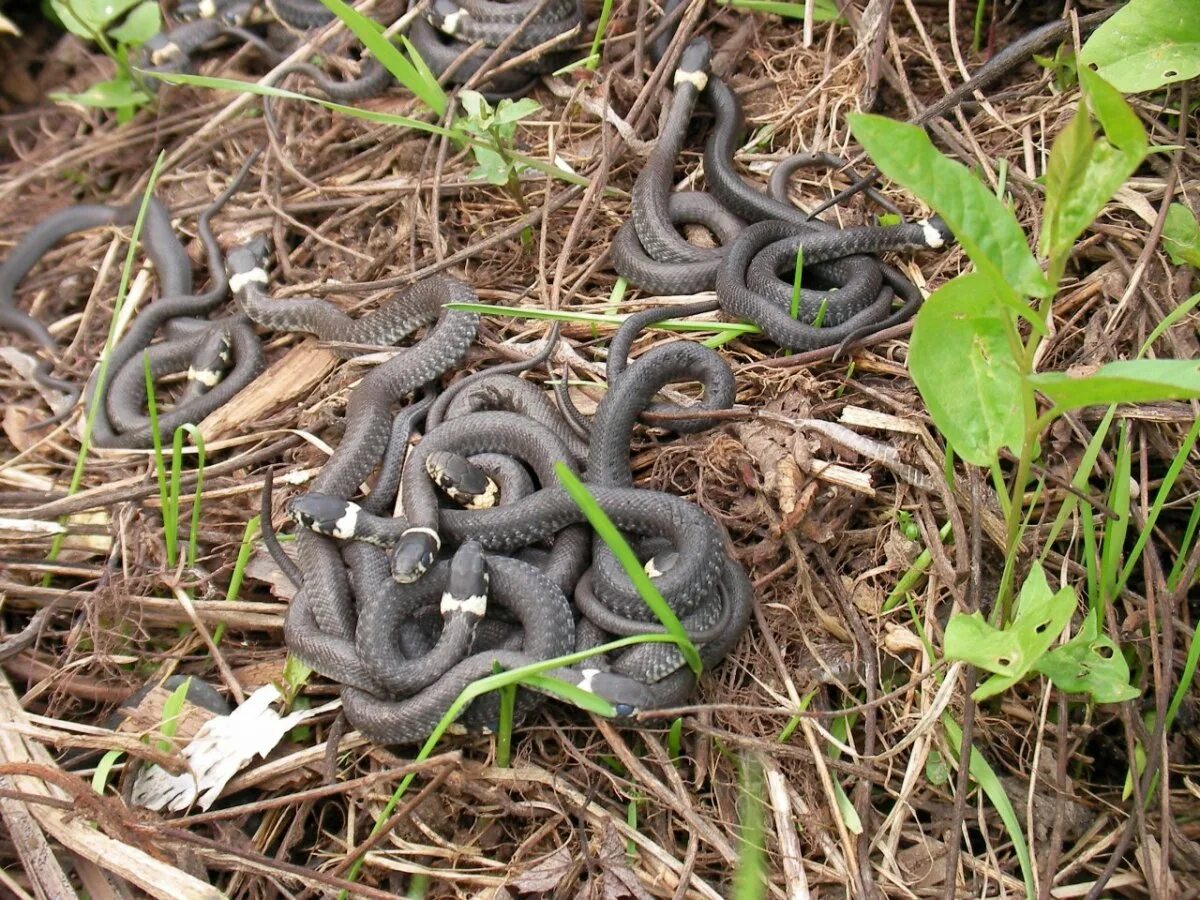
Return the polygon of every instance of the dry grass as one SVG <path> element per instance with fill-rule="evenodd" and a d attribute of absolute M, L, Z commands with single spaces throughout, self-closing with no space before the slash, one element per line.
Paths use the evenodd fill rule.
<path fill-rule="evenodd" d="M 1110 632 L 1134 655 L 1143 701 L 1089 709 L 1034 679 L 979 709 L 967 701 L 974 675 L 927 656 L 919 632 L 936 648 L 950 608 L 986 605 L 1000 573 L 1002 532 L 989 484 L 960 467 L 950 490 L 942 451 L 904 367 L 906 340 L 899 334 L 838 364 L 774 365 L 778 352 L 762 343 L 732 342 L 723 351 L 739 373 L 739 403 L 778 415 L 734 422 L 698 437 L 636 446 L 636 475 L 694 499 L 721 521 L 757 586 L 756 622 L 736 653 L 704 680 L 696 705 L 684 711 L 682 759 L 668 757 L 665 716 L 644 731 L 619 731 L 555 705 L 519 729 L 512 768 L 495 767 L 489 738 L 453 739 L 426 765 L 380 841 L 364 843 L 408 759 L 331 728 L 330 716 L 239 778 L 222 809 L 161 822 L 64 775 L 42 744 L 68 747 L 76 724 L 99 724 L 119 699 L 162 670 L 185 671 L 242 695 L 280 675 L 286 592 L 260 552 L 236 604 L 222 602 L 246 521 L 256 513 L 264 469 L 315 470 L 324 452 L 296 428 L 336 446 L 345 393 L 363 369 L 356 361 L 304 380 L 260 377 L 246 417 L 209 422 L 200 572 L 166 571 L 154 471 L 145 455 L 94 453 L 77 497 L 64 491 L 77 452 L 76 425 L 49 433 L 21 430 L 46 409 L 17 368 L 1 369 L 6 447 L 0 469 L 0 516 L 47 519 L 71 513 L 69 551 L 47 564 L 48 537 L 6 539 L 0 561 L 4 624 L 12 636 L 41 608 L 33 640 L 4 659 L 2 749 L 9 768 L 3 782 L 5 892 L 54 887 L 55 867 L 29 864 L 54 850 L 63 880 L 95 897 L 124 895 L 100 879 L 106 868 L 151 891 L 180 897 L 208 880 L 232 897 L 312 896 L 336 890 L 353 859 L 365 854 L 361 896 L 385 896 L 423 883 L 428 896 L 726 897 L 738 858 L 738 758 L 753 756 L 765 766 L 771 896 L 1021 896 L 1020 874 L 1009 838 L 977 791 L 958 793 L 939 712 L 969 723 L 975 744 L 1002 778 L 1030 841 L 1041 897 L 1081 897 L 1105 884 L 1105 896 L 1183 897 L 1200 895 L 1193 695 L 1170 735 L 1142 721 L 1174 691 L 1192 635 L 1195 598 L 1164 583 L 1200 484 L 1196 458 L 1189 461 L 1149 543 L 1145 561 L 1111 611 Z M 472 161 L 425 138 L 291 103 L 279 107 L 285 142 L 217 221 L 223 245 L 264 229 L 276 245 L 276 294 L 316 293 L 366 311 L 400 285 L 443 268 L 469 281 L 488 302 L 604 312 L 616 277 L 604 258 L 654 126 L 661 93 L 636 64 L 634 33 L 650 5 L 618 0 L 600 71 L 536 92 L 545 109 L 519 132 L 526 153 L 548 159 L 551 150 L 594 183 L 591 190 L 526 176 L 527 215 L 503 193 L 467 180 Z M 199 211 L 266 136 L 254 102 L 177 87 L 123 128 L 92 112 L 38 104 L 5 114 L 0 236 L 12 243 L 40 216 L 74 201 L 131 197 L 160 147 L 169 153 L 160 193 L 190 235 Z M 1183 153 L 1154 156 L 1082 240 L 1055 311 L 1056 332 L 1041 365 L 1060 368 L 1131 356 L 1162 316 L 1192 291 L 1192 272 L 1170 266 L 1154 229 L 1170 198 L 1196 204 L 1200 171 L 1192 117 Z M 813 48 L 802 48 L 796 23 L 698 7 L 687 19 L 712 37 L 755 126 L 775 129 L 765 161 L 803 148 L 851 152 L 845 121 L 864 87 L 864 57 L 850 28 L 818 27 Z M 938 142 L 995 184 L 1001 159 L 1021 222 L 1035 221 L 1038 172 L 1076 102 L 1030 65 L 936 129 Z M 117 267 L 90 289 L 114 235 L 94 232 L 63 245 L 26 283 L 20 297 L 69 344 L 64 367 L 85 379 L 106 334 Z M 960 80 L 974 4 L 959 10 L 956 45 L 942 5 L 901 0 L 883 44 L 883 109 L 904 118 Z M 1197 410 L 1185 403 L 1119 411 L 1132 432 L 1136 524 Z M 1062 419 L 1046 440 L 1042 463 L 1051 482 L 1034 513 L 1027 546 L 1038 548 L 1097 421 L 1085 413 Z M 934 485 L 923 489 L 817 431 L 797 432 L 777 419 L 837 419 L 874 413 L 867 434 L 894 447 Z M 532 351 L 544 325 L 489 318 L 469 362 L 475 367 Z M 88 85 L 106 66 L 68 39 L 49 52 L 39 88 Z M 1163 781 L 1145 809 L 1120 795 L 1134 740 L 1155 748 Z M 577 376 L 601 380 L 606 328 L 565 327 Z M 900 263 L 916 282 L 933 290 L 966 264 L 959 251 Z M 1156 143 L 1175 143 L 1179 93 L 1164 108 L 1142 98 L 1133 102 Z M 924 546 L 934 557 L 906 607 L 883 613 L 882 602 Z M 1052 573 L 1082 586 L 1077 519 L 1050 554 Z M 263 77 L 260 58 L 247 49 L 207 60 L 204 72 Z M 307 371 L 323 357 L 301 338 L 276 337 L 267 352 Z M 1197 357 L 1195 316 L 1157 343 L 1162 356 Z M 850 709 L 854 727 L 835 759 L 828 729 Z M 197 630 L 227 623 L 219 667 Z M 853 834 L 832 792 L 842 784 L 864 828 Z M 366 106 L 411 114 L 412 100 L 396 91 Z M 797 730 L 779 741 L 802 696 L 818 689 Z M 797 186 L 797 200 L 813 204 L 833 187 L 825 181 Z M 866 216 L 860 200 L 837 214 L 855 224 Z M 1105 451 L 1093 489 L 1098 495 L 1113 464 Z M 999 41 L 1023 32 L 1028 21 L 1000 26 Z M 920 536 L 905 538 L 897 522 L 907 512 Z M 944 546 L 935 534 L 949 520 L 958 539 Z M 602 126 L 604 98 L 623 122 Z M 536 239 L 527 253 L 516 236 L 528 225 Z M 314 681 L 314 704 L 333 692 Z M 194 597 L 195 619 L 177 597 Z"/>

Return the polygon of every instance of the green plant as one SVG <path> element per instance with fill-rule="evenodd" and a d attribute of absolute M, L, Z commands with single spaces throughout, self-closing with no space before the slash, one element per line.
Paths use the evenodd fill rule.
<path fill-rule="evenodd" d="M 152 0 L 48 0 L 47 7 L 53 17 L 59 20 L 65 29 L 84 39 L 93 41 L 116 63 L 117 71 L 113 78 L 92 85 L 88 90 L 78 93 L 54 93 L 49 96 L 56 101 L 114 110 L 119 123 L 128 121 L 138 109 L 150 102 L 152 98 L 131 63 L 131 54 L 161 30 L 161 19 L 157 3 Z"/>
<path fill-rule="evenodd" d="M 1097 72 L 1120 92 L 1132 93 L 1156 89 L 1170 83 L 1187 80 L 1200 75 L 1200 0 L 1131 0 L 1092 34 L 1081 50 L 1079 62 Z"/>
<path fill-rule="evenodd" d="M 524 212 L 529 210 L 521 190 L 519 178 L 521 172 L 529 167 L 514 155 L 514 141 L 517 124 L 542 107 L 529 97 L 515 100 L 504 98 L 494 108 L 478 91 L 464 90 L 458 96 L 466 117 L 457 118 L 456 124 L 463 132 L 476 138 L 470 145 L 477 164 L 469 175 L 503 188 Z"/>
<path fill-rule="evenodd" d="M 170 476 L 166 472 L 165 459 L 158 423 L 157 404 L 149 352 L 143 354 L 143 366 L 156 472 L 158 481 L 168 567 L 174 568 L 178 561 L 178 528 L 181 503 L 181 476 L 184 436 L 188 435 L 193 439 L 197 454 L 197 481 L 192 500 L 187 555 L 187 564 L 191 567 L 195 564 L 205 460 L 205 451 L 203 437 L 194 425 L 186 424 L 177 427 L 173 434 Z"/>
<path fill-rule="evenodd" d="M 1044 180 L 1045 194 L 1037 258 L 1009 208 L 967 169 L 938 153 L 923 130 L 865 114 L 850 117 L 855 136 L 886 175 L 913 192 L 943 216 L 975 267 L 938 289 L 918 312 L 909 353 L 909 369 L 935 424 L 947 441 L 947 454 L 989 472 L 1005 519 L 1004 566 L 991 614 L 956 615 L 945 629 L 944 657 L 974 664 L 990 674 L 972 695 L 979 701 L 996 695 L 1035 673 L 1045 676 L 1062 691 L 1106 704 L 1139 696 L 1118 645 L 1103 632 L 1104 611 L 1121 589 L 1141 546 L 1128 553 L 1130 440 L 1121 428 L 1102 535 L 1092 503 L 1080 505 L 1085 559 L 1087 610 L 1070 640 L 1056 647 L 1079 607 L 1074 584 L 1052 590 L 1039 561 L 1034 562 L 1013 605 L 1017 568 L 1023 561 L 1022 534 L 1045 485 L 1031 477 L 1044 431 L 1062 413 L 1085 406 L 1200 397 L 1200 366 L 1193 360 L 1132 359 L 1103 364 L 1081 374 L 1037 370 L 1035 364 L 1049 334 L 1052 303 L 1077 239 L 1150 151 L 1142 125 L 1118 92 L 1090 68 L 1078 68 L 1083 102 L 1052 146 Z M 963 746 L 960 728 L 947 713 L 941 723 L 951 747 L 969 752 L 968 773 L 998 812 L 1017 853 L 1027 887 L 1032 889 L 1032 868 L 1020 822 L 995 775 L 977 750 Z M 1111 409 L 1075 476 L 1075 488 L 1084 491 L 1112 416 Z M 1079 501 L 1073 496 L 1051 530 L 1056 535 Z M 1180 245 L 1190 245 L 1187 223 L 1176 215 Z M 1005 469 L 999 455 L 1006 448 L 1016 460 L 1015 468 Z M 1185 456 L 1196 439 L 1189 435 Z"/>
<path fill-rule="evenodd" d="M 405 36 L 401 38 L 405 52 L 403 53 L 383 35 L 383 29 L 380 24 L 360 13 L 341 0 L 320 0 L 324 5 L 341 20 L 392 75 L 401 84 L 409 90 L 439 116 L 444 115 L 448 107 L 448 99 L 435 76 Z"/>
<path fill-rule="evenodd" d="M 164 701 L 162 714 L 163 718 L 159 726 L 160 737 L 155 748 L 167 754 L 173 747 L 173 739 L 177 731 L 180 717 L 191 685 L 191 678 L 187 676 Z M 105 753 L 97 765 L 92 777 L 91 785 L 95 793 L 103 794 L 114 767 L 123 755 L 123 751 L 112 750 Z M 149 744 L 149 736 L 143 736 L 142 741 Z"/>

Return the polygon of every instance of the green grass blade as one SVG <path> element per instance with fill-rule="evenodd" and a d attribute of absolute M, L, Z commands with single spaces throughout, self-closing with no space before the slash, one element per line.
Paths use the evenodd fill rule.
<path fill-rule="evenodd" d="M 164 702 L 162 714 L 163 718 L 159 729 L 161 738 L 157 743 L 158 749 L 164 752 L 170 752 L 173 746 L 172 740 L 177 732 L 179 721 L 186 699 L 187 693 L 191 685 L 191 676 L 185 678 Z"/>
<path fill-rule="evenodd" d="M 1122 568 L 1116 587 L 1117 593 L 1125 586 L 1151 535 L 1159 516 L 1178 477 L 1187 462 L 1200 433 L 1200 419 L 1196 419 L 1190 428 L 1161 483 L 1147 515 L 1145 524 L 1140 533 Z"/>
<path fill-rule="evenodd" d="M 1200 527 L 1200 503 L 1196 503 L 1193 507 L 1189 520 L 1181 540 L 1177 558 L 1167 579 L 1167 585 L 1170 590 L 1175 590 L 1179 579 L 1185 567 L 1192 544 Z"/>
<path fill-rule="evenodd" d="M 743 782 L 738 803 L 739 819 L 738 862 L 734 872 L 731 896 L 732 900 L 759 900 L 767 894 L 766 880 L 767 868 L 765 841 L 765 788 L 762 770 L 757 761 L 750 759 L 743 765 Z"/>
<path fill-rule="evenodd" d="M 1090 477 L 1115 413 L 1115 406 L 1110 406 L 1087 446 L 1081 458 L 1071 482 L 1074 487 L 1082 492 L 1086 490 L 1090 482 Z M 1051 550 L 1068 519 L 1081 501 L 1075 494 L 1066 493 L 1046 539 L 1040 558 L 1043 562 Z"/>
<path fill-rule="evenodd" d="M 195 566 L 198 537 L 206 455 L 204 439 L 198 428 L 190 424 L 185 424 L 176 429 L 175 441 L 180 444 L 179 455 L 182 451 L 181 435 L 186 432 L 191 438 L 197 452 L 196 469 L 196 483 L 194 489 L 190 523 L 187 561 L 189 566 Z M 176 481 L 174 488 L 176 495 L 176 502 L 178 502 L 178 485 Z"/>
<path fill-rule="evenodd" d="M 524 319 L 593 323 L 620 326 L 627 317 L 622 315 L 589 313 L 533 308 L 516 308 L 478 303 L 446 303 L 446 309 L 474 312 L 486 315 Z M 678 332 L 717 332 L 737 336 L 761 333 L 760 329 L 750 324 L 725 322 L 708 322 L 685 319 L 679 320 L 669 319 L 647 327 Z"/>
<path fill-rule="evenodd" d="M 256 515 L 249 520 L 246 525 L 236 561 L 230 577 L 230 581 L 225 598 L 226 602 L 233 602 L 237 600 L 244 577 L 246 567 L 253 549 L 254 542 L 260 531 L 260 517 Z M 213 644 L 219 644 L 225 631 L 225 623 L 221 622 L 213 632 Z"/>
<path fill-rule="evenodd" d="M 340 0 L 320 0 L 323 4 L 341 20 L 392 75 L 439 116 L 444 115 L 448 107 L 448 98 L 436 79 L 430 77 L 417 68 L 380 32 L 379 25 Z M 417 55 L 412 47 L 411 52 Z"/>
<path fill-rule="evenodd" d="M 116 330 L 132 276 L 133 264 L 148 205 L 159 176 L 165 155 L 164 151 L 159 154 L 151 171 L 134 226 L 124 262 L 105 345 L 101 352 L 96 375 L 98 385 L 106 383 L 109 361 L 116 342 Z M 86 412 L 79 450 L 67 492 L 68 496 L 75 494 L 81 485 L 95 419 L 103 402 L 103 392 L 96 391 Z M 61 551 L 64 535 L 54 536 L 48 556 L 51 561 L 56 559 Z M 42 581 L 47 585 L 50 579 L 48 574 Z M 65 523 L 66 518 L 62 517 L 59 523 Z"/>
<path fill-rule="evenodd" d="M 511 684 L 550 685 L 562 686 L 567 683 L 552 678 L 539 681 L 538 677 L 555 668 L 571 666 L 591 658 L 641 644 L 653 642 L 674 643 L 675 637 L 665 634 L 646 634 L 622 638 L 597 647 L 538 662 L 483 678 L 467 686 L 451 705 L 425 742 L 414 759 L 418 762 L 428 758 L 446 732 L 471 702 L 483 695 Z M 391 815 L 417 774 L 409 772 L 401 781 L 377 816 L 371 834 L 375 835 Z M 351 881 L 355 880 L 364 862 L 360 856 L 345 875 Z"/>
<path fill-rule="evenodd" d="M 1128 531 L 1130 502 L 1131 443 L 1127 426 L 1123 422 L 1119 429 L 1118 445 L 1109 495 L 1109 507 L 1117 516 L 1116 520 L 1106 520 L 1103 532 L 1100 560 L 1100 580 L 1101 602 L 1106 605 L 1112 602 L 1117 595 L 1121 556 L 1124 550 L 1126 536 Z M 1103 607 L 1100 612 L 1103 618 Z"/>
<path fill-rule="evenodd" d="M 169 478 L 168 480 L 158 418 L 156 396 L 149 352 L 143 352 L 142 358 L 147 398 L 147 404 L 153 447 L 153 455 L 158 483 L 167 562 L 172 569 L 177 563 L 178 513 L 177 504 L 172 503 Z"/>
<path fill-rule="evenodd" d="M 103 755 L 94 772 L 91 781 L 91 786 L 94 792 L 102 795 L 115 765 L 123 755 L 123 751 L 115 750 L 110 750 Z"/>
<path fill-rule="evenodd" d="M 599 64 L 601 46 L 603 42 L 608 24 L 610 20 L 613 7 L 613 0 L 604 0 L 589 53 L 585 63 L 586 69 L 595 70 Z"/>
<path fill-rule="evenodd" d="M 980 752 L 972 745 L 968 765 L 969 775 L 980 787 L 999 816 L 1008 833 L 1021 868 L 1027 896 L 1035 896 L 1032 862 L 1019 818 L 1004 788 L 994 771 Z M 962 731 L 947 711 L 940 718 L 955 760 L 962 744 Z M 953 839 L 959 839 L 956 834 Z"/>
<path fill-rule="evenodd" d="M 576 475 L 561 462 L 556 462 L 555 467 L 556 476 L 567 492 L 584 513 L 592 527 L 617 558 L 635 586 L 639 594 L 675 641 L 681 653 L 697 677 L 701 674 L 702 666 L 698 653 L 674 612 L 666 603 L 623 536 L 596 502 Z"/>
<path fill-rule="evenodd" d="M 787 19 L 804 20 L 807 3 L 814 2 L 813 21 L 818 23 L 838 21 L 840 17 L 837 7 L 831 0 L 802 0 L 802 2 L 783 2 L 783 0 L 717 0 L 718 5 L 726 6 L 751 12 L 777 15 Z"/>
<path fill-rule="evenodd" d="M 1187 300 L 1180 304 L 1167 315 L 1163 319 L 1152 331 L 1141 346 L 1136 358 L 1143 358 L 1157 339 L 1171 327 L 1190 313 L 1200 302 L 1200 293 L 1196 293 Z"/>

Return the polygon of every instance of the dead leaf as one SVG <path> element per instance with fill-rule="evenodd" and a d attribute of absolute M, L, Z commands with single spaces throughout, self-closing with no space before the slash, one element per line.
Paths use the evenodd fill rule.
<path fill-rule="evenodd" d="M 630 867 L 625 847 L 611 822 L 606 821 L 602 830 L 600 851 L 598 860 L 602 875 L 601 896 L 606 900 L 653 900 L 644 887 L 639 877 Z"/>
<path fill-rule="evenodd" d="M 519 893 L 547 893 L 557 890 L 564 882 L 578 877 L 578 872 L 581 864 L 565 845 L 560 847 L 532 868 L 512 880 L 511 887 Z"/>

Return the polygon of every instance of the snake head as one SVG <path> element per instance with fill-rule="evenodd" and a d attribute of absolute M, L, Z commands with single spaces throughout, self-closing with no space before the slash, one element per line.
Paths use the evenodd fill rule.
<path fill-rule="evenodd" d="M 439 535 L 432 529 L 421 527 L 411 527 L 402 534 L 391 555 L 391 567 L 394 580 L 402 584 L 412 583 L 420 579 L 433 564 L 441 544 Z"/>
<path fill-rule="evenodd" d="M 321 493 L 310 492 L 292 499 L 288 504 L 288 511 L 298 525 L 316 533 L 341 540 L 354 538 L 360 508 L 357 504 Z"/>
<path fill-rule="evenodd" d="M 451 561 L 449 580 L 441 601 L 441 610 L 443 617 L 450 612 L 462 611 L 478 620 L 486 613 L 486 607 L 489 578 L 482 547 L 477 541 L 469 541 L 461 545 Z"/>
<path fill-rule="evenodd" d="M 662 576 L 677 564 L 679 559 L 679 553 L 673 550 L 669 550 L 655 555 L 645 563 L 644 568 L 647 575 L 652 578 L 657 578 Z"/>
<path fill-rule="evenodd" d="M 452 0 L 433 0 L 429 7 L 426 15 L 431 24 L 444 34 L 453 36 L 457 33 L 460 21 L 468 16 L 469 12 Z"/>
<path fill-rule="evenodd" d="M 956 240 L 947 223 L 939 216 L 935 215 L 927 219 L 920 220 L 918 223 L 923 229 L 926 244 L 931 248 L 938 249 L 953 244 Z"/>
<path fill-rule="evenodd" d="M 146 64 L 151 67 L 175 70 L 186 66 L 188 59 L 182 48 L 165 33 L 160 32 L 148 39 L 142 46 L 141 51 Z"/>
<path fill-rule="evenodd" d="M 694 85 L 697 90 L 703 90 L 707 83 L 708 73 L 711 57 L 711 46 L 705 38 L 695 38 L 686 45 L 682 53 L 673 78 L 674 84 L 690 83 Z"/>
<path fill-rule="evenodd" d="M 243 26 L 249 21 L 254 10 L 254 0 L 226 0 L 216 4 L 217 8 L 214 14 L 224 23 L 231 26 Z"/>
<path fill-rule="evenodd" d="M 577 687 L 602 698 L 613 705 L 616 719 L 632 719 L 639 711 L 654 708 L 657 704 L 650 688 L 645 684 L 631 677 L 593 669 L 582 669 Z"/>
<path fill-rule="evenodd" d="M 448 496 L 468 509 L 476 510 L 492 508 L 498 503 L 499 486 L 478 466 L 459 454 L 448 451 L 434 450 L 425 457 L 425 467 L 429 476 Z"/>

